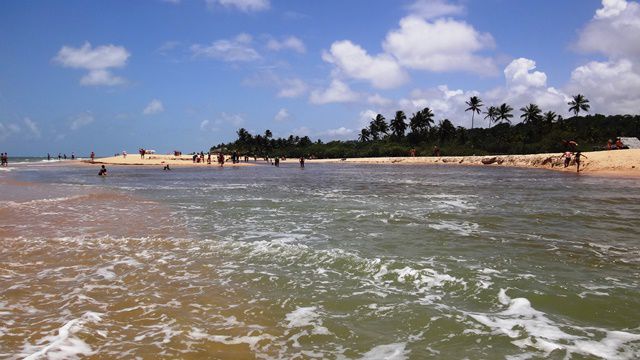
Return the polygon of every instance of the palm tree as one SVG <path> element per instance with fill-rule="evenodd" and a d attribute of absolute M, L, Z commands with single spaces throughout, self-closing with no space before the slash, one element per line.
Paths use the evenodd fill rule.
<path fill-rule="evenodd" d="M 568 103 L 568 105 L 570 105 L 569 111 L 574 113 L 575 116 L 578 116 L 579 112 L 582 111 L 589 112 L 590 107 L 589 102 L 589 100 L 581 94 L 580 94 L 573 96 L 573 100 Z"/>
<path fill-rule="evenodd" d="M 485 119 L 489 118 L 490 125 L 490 127 L 492 123 L 495 123 L 498 115 L 498 108 L 494 106 L 491 106 L 486 110 L 485 115 L 486 113 Z"/>
<path fill-rule="evenodd" d="M 426 107 L 422 110 L 417 112 L 411 117 L 409 125 L 413 134 L 420 135 L 424 135 L 427 131 L 434 123 L 433 117 L 434 115 L 431 109 Z"/>
<path fill-rule="evenodd" d="M 359 136 L 359 141 L 362 142 L 366 142 L 370 140 L 370 134 L 371 136 L 369 129 L 365 128 L 363 128 Z"/>
<path fill-rule="evenodd" d="M 520 109 L 523 113 L 520 117 L 523 118 L 523 122 L 526 124 L 534 124 L 538 123 L 539 120 L 541 120 L 541 109 L 535 104 L 530 104 Z"/>
<path fill-rule="evenodd" d="M 514 115 L 510 113 L 513 111 L 513 108 L 505 103 L 502 103 L 498 108 L 498 114 L 496 118 L 497 123 L 498 122 L 505 122 L 510 124 L 511 122 L 510 118 L 514 117 L 512 116 Z"/>
<path fill-rule="evenodd" d="M 388 134 L 389 128 L 385 118 L 382 114 L 377 114 L 376 118 L 373 121 L 379 133 L 384 133 L 385 135 Z"/>
<path fill-rule="evenodd" d="M 555 122 L 557 118 L 557 114 L 556 113 L 552 111 L 549 111 L 543 114 L 543 121 L 546 125 L 550 125 Z"/>
<path fill-rule="evenodd" d="M 482 102 L 480 98 L 476 96 L 473 96 L 465 103 L 470 107 L 465 110 L 465 112 L 471 110 L 472 112 L 472 120 L 471 129 L 475 128 L 474 127 L 474 119 L 475 113 L 479 113 L 481 112 L 480 108 L 483 106 Z"/>
<path fill-rule="evenodd" d="M 407 128 L 407 125 L 405 121 L 406 120 L 406 116 L 404 112 L 402 111 L 397 111 L 395 115 L 394 119 L 391 120 L 390 125 L 391 130 L 394 135 L 398 138 L 402 138 L 404 135 Z"/>
<path fill-rule="evenodd" d="M 265 130 L 264 138 L 267 139 L 269 139 L 273 137 L 273 135 L 271 131 L 272 130 L 266 129 L 268 130 Z"/>

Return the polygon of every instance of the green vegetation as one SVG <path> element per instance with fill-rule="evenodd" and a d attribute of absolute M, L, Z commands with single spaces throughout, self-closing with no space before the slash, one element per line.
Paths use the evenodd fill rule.
<path fill-rule="evenodd" d="M 403 111 L 397 111 L 388 124 L 383 114 L 378 114 L 367 127 L 361 130 L 357 140 L 323 142 L 318 139 L 315 143 L 307 136 L 302 137 L 292 136 L 274 139 L 270 130 L 266 130 L 264 135 L 251 135 L 244 127 L 237 131 L 238 139 L 233 142 L 212 147 L 212 152 L 221 149 L 262 157 L 269 156 L 333 158 L 342 158 L 388 156 L 408 156 L 410 149 L 415 149 L 418 156 L 432 155 L 434 146 L 440 147 L 442 155 L 526 154 L 565 151 L 563 140 L 573 140 L 580 144 L 579 149 L 585 151 L 601 148 L 608 140 L 620 136 L 640 136 L 640 115 L 624 115 L 606 116 L 598 114 L 594 115 L 578 116 L 580 112 L 588 112 L 590 107 L 586 98 L 579 93 L 568 104 L 575 117 L 564 119 L 551 111 L 544 112 L 537 104 L 530 104 L 520 109 L 522 122 L 511 126 L 511 120 L 514 116 L 512 107 L 505 103 L 498 106 L 489 106 L 484 112 L 489 127 L 468 129 L 454 126 L 450 120 L 444 119 L 435 124 L 433 111 L 427 107 L 413 114 L 407 123 L 407 117 Z M 473 125 L 475 115 L 482 112 L 482 101 L 474 95 L 467 103 L 471 112 Z"/>

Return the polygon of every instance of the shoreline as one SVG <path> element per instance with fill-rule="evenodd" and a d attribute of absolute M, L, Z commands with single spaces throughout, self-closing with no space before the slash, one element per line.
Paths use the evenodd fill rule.
<path fill-rule="evenodd" d="M 321 163 L 334 164 L 348 163 L 353 164 L 410 165 L 443 165 L 493 167 L 509 167 L 533 169 L 542 169 L 568 173 L 576 173 L 576 165 L 573 159 L 566 169 L 563 164 L 562 154 L 556 153 L 545 153 L 541 154 L 470 156 L 447 156 L 435 157 L 431 156 L 413 157 L 382 157 L 334 159 L 306 159 L 307 164 Z M 604 176 L 640 178 L 640 149 L 583 152 L 584 157 L 581 162 L 581 174 Z M 167 164 L 178 167 L 218 167 L 217 162 L 208 163 L 193 163 L 191 156 L 186 155 L 180 156 L 153 154 L 141 159 L 136 155 L 125 158 L 118 156 L 99 158 L 92 163 L 88 160 L 81 160 L 82 164 L 112 165 L 119 166 L 162 166 Z M 247 162 L 240 162 L 236 164 L 227 163 L 223 166 L 236 167 L 269 165 L 262 160 L 255 162 L 251 160 Z M 291 158 L 286 160 L 281 160 L 281 164 L 299 163 L 297 158 Z"/>

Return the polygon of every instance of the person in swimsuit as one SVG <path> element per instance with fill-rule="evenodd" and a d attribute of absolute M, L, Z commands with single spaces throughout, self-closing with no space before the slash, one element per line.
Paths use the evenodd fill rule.
<path fill-rule="evenodd" d="M 564 166 L 565 168 L 569 166 L 570 165 L 571 157 L 572 155 L 570 151 L 565 151 L 563 155 L 562 154 L 561 159 L 564 158 Z"/>
<path fill-rule="evenodd" d="M 577 166 L 577 172 L 581 171 L 580 170 L 580 165 L 581 157 L 587 158 L 589 158 L 584 155 L 582 155 L 580 151 L 578 151 L 575 156 L 575 162 Z"/>
<path fill-rule="evenodd" d="M 107 176 L 107 170 L 105 166 L 106 165 L 102 165 L 99 171 L 98 175 L 101 176 Z"/>

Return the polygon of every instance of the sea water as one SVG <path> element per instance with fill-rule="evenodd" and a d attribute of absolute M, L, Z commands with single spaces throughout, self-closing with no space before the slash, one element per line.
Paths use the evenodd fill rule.
<path fill-rule="evenodd" d="M 97 177 L 97 167 L 56 164 L 20 164 L 0 174 L 0 358 L 77 358 L 366 359 L 530 359 L 632 359 L 640 357 L 640 182 L 635 179 L 612 178 L 522 169 L 440 166 L 324 164 L 307 163 L 305 170 L 292 163 L 235 168 L 208 166 L 161 171 L 161 167 L 110 167 L 107 178 Z"/>

